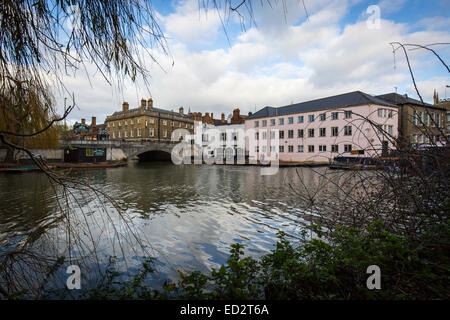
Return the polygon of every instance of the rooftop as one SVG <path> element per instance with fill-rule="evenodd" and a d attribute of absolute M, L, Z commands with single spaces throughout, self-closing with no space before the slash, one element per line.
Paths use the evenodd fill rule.
<path fill-rule="evenodd" d="M 421 106 L 425 105 L 427 107 L 439 109 L 444 109 L 428 103 L 423 103 L 420 101 L 409 97 L 405 94 L 406 95 L 401 95 L 397 93 L 389 93 L 387 94 L 377 95 L 376 98 L 382 99 L 388 102 L 393 103 L 397 105 L 410 104 Z"/>
<path fill-rule="evenodd" d="M 188 115 L 179 113 L 180 112 L 171 111 L 163 109 L 153 107 L 149 108 L 147 107 L 144 109 L 141 108 L 141 107 L 137 107 L 139 108 L 130 109 L 126 111 L 118 111 L 113 113 L 113 116 L 118 115 L 124 115 L 128 113 L 130 113 L 141 110 L 158 112 L 172 115 L 181 117 L 190 118 Z"/>
<path fill-rule="evenodd" d="M 277 108 L 268 106 L 258 111 L 246 119 L 276 116 L 313 111 L 327 109 L 367 104 L 373 104 L 384 105 L 392 107 L 396 107 L 396 105 L 360 91 L 356 91 L 347 93 L 309 101 L 280 107 Z"/>

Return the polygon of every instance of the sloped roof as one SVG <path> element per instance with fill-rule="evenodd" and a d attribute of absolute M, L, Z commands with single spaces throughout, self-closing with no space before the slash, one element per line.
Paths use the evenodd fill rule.
<path fill-rule="evenodd" d="M 360 91 L 356 91 L 348 93 L 333 96 L 304 102 L 280 107 L 277 108 L 268 106 L 258 111 L 246 119 L 251 119 L 265 117 L 277 116 L 298 113 L 312 111 L 342 107 L 352 106 L 366 104 L 373 104 L 384 105 L 392 107 L 398 107 L 391 103 Z"/>
<path fill-rule="evenodd" d="M 411 98 L 406 95 L 402 95 L 395 93 L 387 93 L 389 94 L 385 94 L 374 96 L 376 97 L 397 105 L 410 104 L 421 106 L 423 106 L 422 102 L 418 100 Z M 444 109 L 428 103 L 424 103 L 426 107 L 427 107 L 439 109 Z"/>

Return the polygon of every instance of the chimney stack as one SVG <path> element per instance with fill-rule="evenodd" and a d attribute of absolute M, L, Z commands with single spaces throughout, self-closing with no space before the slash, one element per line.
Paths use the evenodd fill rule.
<path fill-rule="evenodd" d="M 213 114 L 212 112 L 211 114 L 211 119 L 213 120 L 214 119 Z"/>
<path fill-rule="evenodd" d="M 224 122 L 225 122 L 225 115 L 223 112 L 221 115 L 221 121 Z"/>
<path fill-rule="evenodd" d="M 141 108 L 144 109 L 145 109 L 147 103 L 145 99 L 141 99 Z"/>
<path fill-rule="evenodd" d="M 86 119 L 85 121 L 85 119 L 81 119 L 81 123 L 84 124 L 85 124 Z"/>
<path fill-rule="evenodd" d="M 179 109 L 179 113 L 182 114 L 183 114 L 184 110 L 185 109 L 181 106 Z"/>
<path fill-rule="evenodd" d="M 124 112 L 128 111 L 129 107 L 129 106 L 128 102 L 123 102 L 122 108 L 123 112 Z"/>
<path fill-rule="evenodd" d="M 147 104 L 148 108 L 153 108 L 153 102 L 152 98 L 149 98 Z"/>
<path fill-rule="evenodd" d="M 248 116 L 251 116 L 252 114 L 252 112 L 248 112 Z"/>
<path fill-rule="evenodd" d="M 96 117 L 92 117 L 91 126 L 96 126 Z"/>

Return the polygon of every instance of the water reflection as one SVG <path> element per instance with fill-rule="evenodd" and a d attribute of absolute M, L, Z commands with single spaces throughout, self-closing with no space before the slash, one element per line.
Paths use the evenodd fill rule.
<path fill-rule="evenodd" d="M 320 169 L 300 168 L 281 168 L 275 176 L 261 176 L 259 167 L 191 165 L 176 166 L 169 163 L 130 163 L 129 167 L 72 173 L 76 177 L 90 183 L 94 189 L 101 190 L 112 197 L 122 207 L 145 242 L 140 244 L 134 239 L 120 243 L 121 248 L 136 265 L 140 263 L 139 245 L 144 245 L 149 252 L 158 259 L 161 276 L 176 277 L 176 270 L 206 270 L 226 262 L 230 244 L 237 242 L 244 243 L 248 254 L 258 256 L 272 249 L 279 229 L 297 238 L 301 226 L 310 224 L 311 215 L 299 210 L 299 200 L 291 192 L 306 185 L 313 189 L 321 189 Z M 0 231 L 4 236 L 14 231 L 24 232 L 34 228 L 49 216 L 58 213 L 54 192 L 51 186 L 42 174 L 26 174 L 22 175 L 0 175 Z M 101 215 L 102 211 L 111 211 L 113 207 L 91 193 L 77 194 L 77 214 L 84 219 L 76 226 L 81 238 L 89 236 L 96 240 L 98 252 L 106 256 L 115 253 L 120 240 L 111 230 L 108 219 Z M 115 231 L 125 235 L 129 227 L 116 219 Z M 65 228 L 52 230 L 62 244 L 66 238 Z M 87 215 L 86 226 L 81 222 L 85 219 Z"/>

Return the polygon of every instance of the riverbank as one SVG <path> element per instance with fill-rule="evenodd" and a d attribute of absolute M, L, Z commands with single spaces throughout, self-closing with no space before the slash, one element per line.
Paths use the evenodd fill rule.
<path fill-rule="evenodd" d="M 127 166 L 127 162 L 104 162 L 100 163 L 50 163 L 46 164 L 46 169 L 75 169 L 73 170 L 82 169 L 90 169 L 113 168 L 122 167 Z M 42 170 L 35 165 L 24 165 L 18 164 L 5 163 L 0 165 L 0 173 L 17 173 L 36 172 Z"/>

